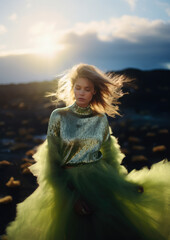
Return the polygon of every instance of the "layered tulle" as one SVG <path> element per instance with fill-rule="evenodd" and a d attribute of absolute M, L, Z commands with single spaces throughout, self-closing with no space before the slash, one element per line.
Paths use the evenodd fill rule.
<path fill-rule="evenodd" d="M 158 240 L 169 239 L 170 205 L 170 163 L 166 161 L 154 164 L 150 170 L 146 168 L 139 171 L 134 170 L 128 174 L 124 167 L 120 165 L 124 156 L 121 152 L 116 138 L 112 136 L 109 140 L 102 145 L 101 150 L 103 158 L 97 162 L 81 165 L 66 169 L 60 166 L 62 154 L 61 148 L 57 148 L 60 144 L 59 140 L 54 137 L 50 137 L 39 147 L 37 152 L 34 156 L 36 163 L 29 168 L 37 178 L 39 186 L 25 201 L 17 205 L 17 217 L 7 228 L 8 240 L 18 240 L 22 239 L 27 240 L 83 240 L 92 239 L 96 240 L 111 239 L 115 239 L 120 240 L 128 238 L 134 240 L 140 239 L 151 240 Z M 84 200 L 91 210 L 92 214 L 83 216 L 78 214 L 75 210 L 75 202 L 80 199 Z"/>

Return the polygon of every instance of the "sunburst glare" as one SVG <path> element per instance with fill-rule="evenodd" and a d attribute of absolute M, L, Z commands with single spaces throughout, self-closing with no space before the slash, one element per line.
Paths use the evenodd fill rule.
<path fill-rule="evenodd" d="M 47 36 L 42 36 L 37 39 L 36 53 L 39 55 L 40 55 L 51 58 L 55 57 L 57 53 L 65 48 L 64 45 L 58 42 L 57 41 L 57 40 L 49 35 L 45 35 Z"/>

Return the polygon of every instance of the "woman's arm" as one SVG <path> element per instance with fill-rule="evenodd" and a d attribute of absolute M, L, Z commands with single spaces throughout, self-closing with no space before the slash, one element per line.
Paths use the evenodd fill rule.
<path fill-rule="evenodd" d="M 48 178 L 48 182 L 53 185 L 57 184 L 55 183 L 60 183 L 62 182 L 62 178 L 65 176 L 65 172 L 61 165 L 62 161 L 62 140 L 60 136 L 60 117 L 59 109 L 57 109 L 53 111 L 50 116 L 49 121 L 47 132 L 47 144 L 48 148 L 47 161 L 47 172 L 49 173 Z"/>
<path fill-rule="evenodd" d="M 54 110 L 51 115 L 49 121 L 47 133 L 47 138 L 42 144 L 38 146 L 37 150 L 33 157 L 36 163 L 29 167 L 30 170 L 37 178 L 39 185 L 47 184 L 48 183 L 52 184 L 54 181 L 56 173 L 57 165 L 59 165 L 60 159 L 61 161 L 60 152 L 60 136 L 58 135 L 59 129 L 59 121 L 60 123 L 59 115 L 56 110 Z"/>

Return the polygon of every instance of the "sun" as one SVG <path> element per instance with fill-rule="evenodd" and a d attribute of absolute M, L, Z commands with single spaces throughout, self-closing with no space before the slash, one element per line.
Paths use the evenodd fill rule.
<path fill-rule="evenodd" d="M 64 45 L 58 42 L 57 41 L 57 40 L 53 38 L 49 35 L 45 35 L 47 36 L 42 36 L 38 39 L 37 44 L 38 42 L 36 49 L 37 54 L 43 56 L 50 58 L 54 58 L 56 55 L 56 53 L 64 49 Z"/>

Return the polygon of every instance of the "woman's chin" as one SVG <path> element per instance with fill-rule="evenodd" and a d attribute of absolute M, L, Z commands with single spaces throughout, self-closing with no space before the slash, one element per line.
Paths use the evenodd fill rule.
<path fill-rule="evenodd" d="M 77 105 L 81 107 L 87 107 L 88 105 L 88 103 L 84 100 L 76 100 Z"/>

